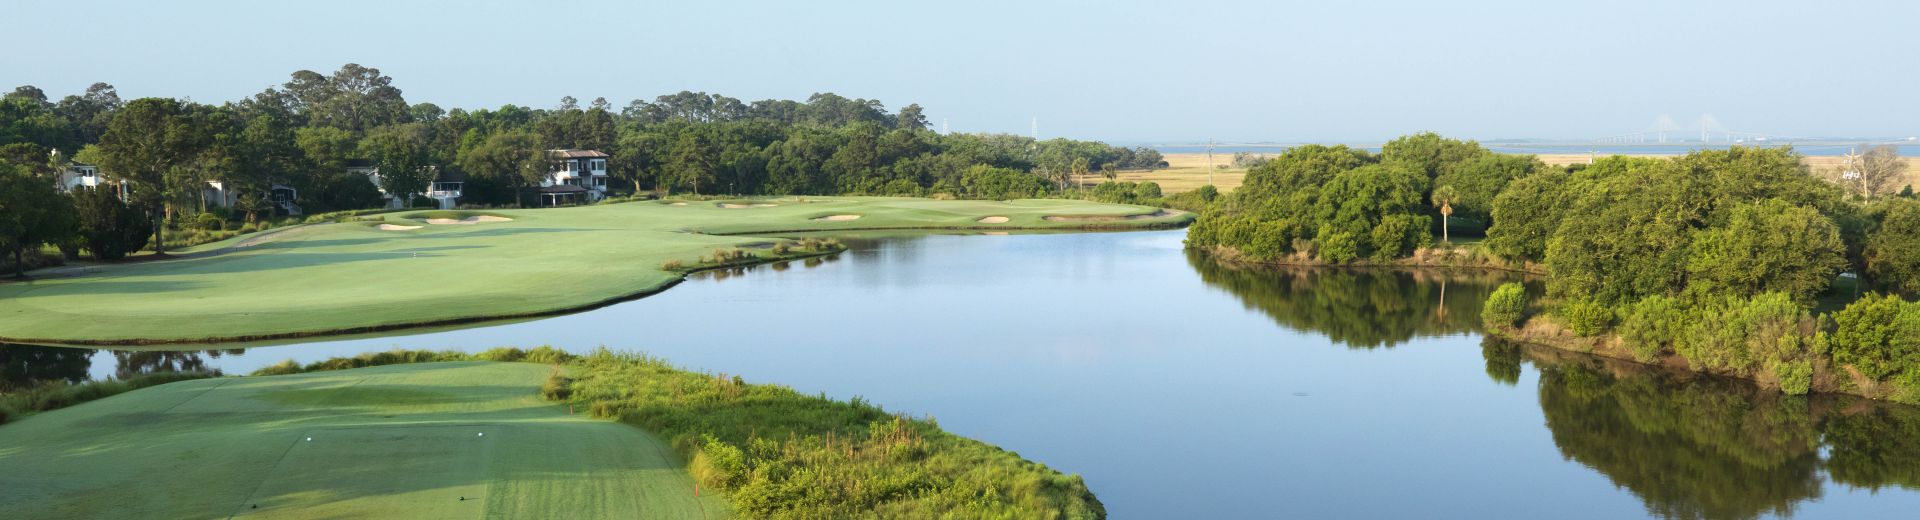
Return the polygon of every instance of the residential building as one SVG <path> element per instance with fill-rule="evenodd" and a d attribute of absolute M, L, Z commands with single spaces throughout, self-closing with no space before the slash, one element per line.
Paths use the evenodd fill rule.
<path fill-rule="evenodd" d="M 436 173 L 426 192 L 422 195 L 435 201 L 438 209 L 454 209 L 458 204 L 458 200 L 462 195 L 466 176 L 462 173 L 433 166 L 427 166 Z M 350 159 L 346 166 L 348 173 L 366 176 L 386 201 L 386 207 L 390 209 L 398 209 L 406 207 L 410 201 L 403 200 L 389 193 L 381 186 L 378 167 L 369 160 L 359 159 Z"/>
<path fill-rule="evenodd" d="M 608 154 L 597 150 L 556 149 L 548 152 L 553 162 L 549 172 L 538 188 L 541 204 L 549 206 L 597 202 L 605 198 L 608 186 Z"/>

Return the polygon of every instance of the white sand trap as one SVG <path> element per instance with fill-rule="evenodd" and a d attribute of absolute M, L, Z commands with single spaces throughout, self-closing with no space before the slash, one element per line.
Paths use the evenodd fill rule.
<path fill-rule="evenodd" d="M 379 230 L 388 231 L 402 231 L 419 229 L 423 226 L 395 225 L 397 224 L 381 224 L 377 226 Z"/>
<path fill-rule="evenodd" d="M 1005 223 L 1009 222 L 1009 218 L 1004 216 L 989 216 L 978 219 L 977 222 L 981 223 L 994 224 Z"/>
<path fill-rule="evenodd" d="M 429 224 L 438 225 L 470 225 L 488 222 L 500 222 L 511 221 L 512 219 L 504 217 L 492 216 L 484 216 L 474 216 L 461 219 L 432 218 L 425 221 Z"/>
<path fill-rule="evenodd" d="M 847 215 L 835 215 L 820 217 L 812 219 L 818 221 L 849 221 L 858 219 L 862 216 L 849 214 Z"/>
<path fill-rule="evenodd" d="M 774 207 L 778 204 L 759 203 L 753 204 L 738 204 L 724 203 L 719 205 L 719 207 L 727 209 L 763 208 L 768 207 Z"/>
<path fill-rule="evenodd" d="M 1184 212 L 1176 210 L 1171 211 L 1163 209 L 1147 214 L 1125 215 L 1082 215 L 1060 216 L 1049 215 L 1041 218 L 1048 221 L 1066 221 L 1089 222 L 1122 221 L 1149 219 L 1177 215 Z"/>
<path fill-rule="evenodd" d="M 675 206 L 685 206 L 688 204 L 684 202 L 675 202 L 668 205 Z"/>

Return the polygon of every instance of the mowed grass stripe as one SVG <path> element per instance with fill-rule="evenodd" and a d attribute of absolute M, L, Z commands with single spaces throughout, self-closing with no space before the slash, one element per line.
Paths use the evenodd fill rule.
<path fill-rule="evenodd" d="M 102 266 L 78 276 L 45 278 L 25 283 L 0 283 L 0 341 L 88 344 L 127 344 L 284 338 L 562 312 L 660 290 L 681 279 L 681 274 L 660 270 L 663 261 L 676 260 L 688 265 L 712 251 L 767 240 L 751 233 L 869 229 L 1070 229 L 1084 227 L 1147 227 L 1185 224 L 1191 215 L 1108 222 L 1047 221 L 1045 216 L 1120 216 L 1152 213 L 1156 208 L 1061 200 L 985 201 L 942 201 L 906 198 L 830 197 L 772 199 L 773 206 L 731 209 L 700 201 L 683 206 L 648 202 L 552 209 L 488 211 L 513 220 L 465 225 L 425 225 L 422 211 L 384 214 L 385 222 L 419 224 L 419 229 L 389 232 L 370 222 L 315 225 L 279 233 L 244 247 L 211 248 L 190 259 Z M 812 220 L 823 215 L 861 215 L 857 220 Z M 1007 217 L 1006 223 L 984 224 L 978 220 L 988 216 Z"/>
<path fill-rule="evenodd" d="M 725 501 L 713 495 L 696 498 L 682 462 L 662 456 L 670 451 L 644 431 L 621 424 L 584 418 L 539 398 L 536 391 L 552 367 L 525 363 L 456 362 L 398 365 L 297 375 L 199 380 L 163 385 L 38 415 L 0 427 L 0 501 L 11 518 L 314 518 L 319 517 L 472 518 L 727 517 Z"/>

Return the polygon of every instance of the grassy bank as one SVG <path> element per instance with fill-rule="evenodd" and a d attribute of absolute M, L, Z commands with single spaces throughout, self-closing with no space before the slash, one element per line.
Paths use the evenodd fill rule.
<path fill-rule="evenodd" d="M 1189 213 L 1128 220 L 1050 220 L 1045 217 L 1105 217 L 1151 214 L 1155 208 L 1062 200 L 970 201 L 861 197 L 811 197 L 744 201 L 641 202 L 555 209 L 487 211 L 485 215 L 442 215 L 437 212 L 393 212 L 359 217 L 376 220 L 302 226 L 200 246 L 190 258 L 93 267 L 22 283 L 0 283 L 0 341 L 67 344 L 144 344 L 255 340 L 369 331 L 558 313 L 660 291 L 683 278 L 683 270 L 662 267 L 699 265 L 701 257 L 768 240 L 739 234 L 870 229 L 1067 229 L 1168 227 L 1191 221 Z M 510 220 L 464 222 L 468 216 L 492 216 Z M 433 223 L 433 219 L 453 216 L 461 223 Z"/>
<path fill-rule="evenodd" d="M 22 419 L 33 414 L 59 409 L 109 397 L 134 390 L 179 381 L 216 377 L 215 373 L 197 372 L 159 372 L 130 378 L 90 381 L 74 384 L 54 382 L 8 392 L 0 393 L 0 424 Z"/>
<path fill-rule="evenodd" d="M 245 517 L 331 518 L 618 517 L 720 518 L 728 514 L 726 503 L 713 495 L 695 496 L 694 483 L 666 445 L 640 429 L 575 415 L 540 398 L 537 391 L 554 368 L 534 363 L 454 362 L 386 366 L 285 376 L 202 379 L 160 385 L 38 415 L 0 427 L 0 495 L 9 518 L 186 518 Z"/>
<path fill-rule="evenodd" d="M 603 351 L 580 357 L 545 347 L 527 350 L 505 348 L 476 353 L 395 350 L 301 364 L 288 362 L 257 370 L 253 376 L 168 384 L 29 418 L 0 429 L 0 503 L 30 518 L 275 516 L 296 517 L 634 517 L 721 518 L 736 512 L 751 518 L 1103 518 L 1104 509 L 1083 482 L 995 447 L 948 433 L 932 421 L 891 414 L 859 399 L 843 402 L 725 376 L 684 371 L 654 358 Z M 637 428 L 587 418 L 616 418 Z"/>
<path fill-rule="evenodd" d="M 851 403 L 800 394 L 785 387 L 746 383 L 737 377 L 686 372 L 653 358 L 600 351 L 569 366 L 571 379 L 554 381 L 549 395 L 590 410 L 594 416 L 616 418 L 668 437 L 677 451 L 690 459 L 692 473 L 705 487 L 727 491 L 731 503 L 744 516 L 759 518 L 1104 518 L 1104 509 L 1078 476 L 1066 475 L 987 444 L 947 433 L 933 421 L 898 416 L 855 398 Z"/>

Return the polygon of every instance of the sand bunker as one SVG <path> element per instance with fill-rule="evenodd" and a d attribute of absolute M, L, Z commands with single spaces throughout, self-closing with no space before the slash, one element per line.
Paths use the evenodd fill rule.
<path fill-rule="evenodd" d="M 812 219 L 818 221 L 850 221 L 859 219 L 861 215 L 850 215 L 835 215 L 819 217 Z"/>
<path fill-rule="evenodd" d="M 381 224 L 377 226 L 379 230 L 388 231 L 400 231 L 420 229 L 423 226 L 395 225 L 397 224 Z"/>
<path fill-rule="evenodd" d="M 745 204 L 723 203 L 718 205 L 719 207 L 727 209 L 761 208 L 778 206 L 775 204 L 765 203 Z"/>
<path fill-rule="evenodd" d="M 688 204 L 684 202 L 675 202 L 668 205 L 673 206 L 685 206 Z"/>
<path fill-rule="evenodd" d="M 978 219 L 977 222 L 991 224 L 996 224 L 1009 222 L 1009 218 L 1004 216 L 989 216 Z"/>
<path fill-rule="evenodd" d="M 427 224 L 440 225 L 470 225 L 491 222 L 502 222 L 511 221 L 512 219 L 504 217 L 485 215 L 480 216 L 473 216 L 460 219 L 434 218 L 426 219 Z"/>
<path fill-rule="evenodd" d="M 1137 220 L 1163 217 L 1180 214 L 1177 210 L 1173 211 L 1163 209 L 1152 213 L 1132 215 L 1117 215 L 1055 216 L 1051 215 L 1042 217 L 1045 221 L 1054 221 L 1092 222 Z"/>

